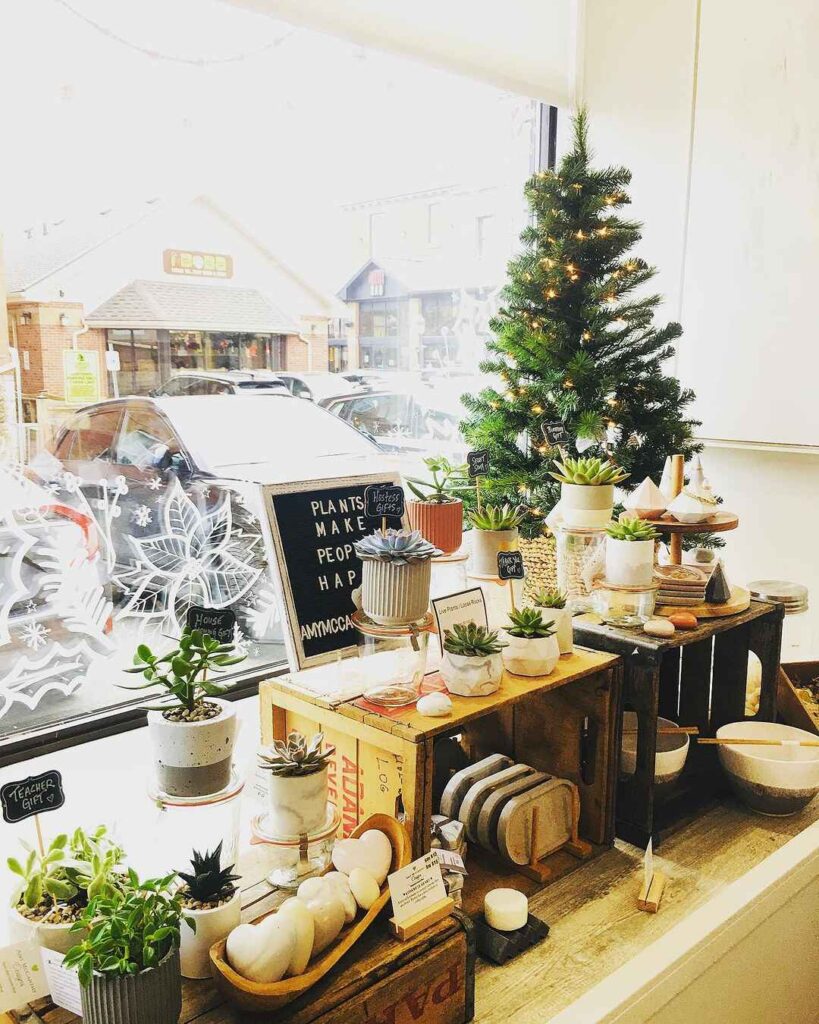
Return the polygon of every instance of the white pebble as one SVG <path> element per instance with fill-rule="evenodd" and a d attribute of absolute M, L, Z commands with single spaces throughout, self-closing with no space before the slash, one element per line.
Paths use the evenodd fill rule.
<path fill-rule="evenodd" d="M 673 636 L 675 632 L 675 627 L 669 620 L 657 618 L 646 621 L 643 627 L 643 631 L 648 635 L 665 638 Z"/>
<path fill-rule="evenodd" d="M 452 702 L 449 696 L 441 692 L 433 692 L 420 697 L 417 703 L 417 709 L 419 713 L 426 717 L 443 717 L 449 714 L 452 709 Z"/>

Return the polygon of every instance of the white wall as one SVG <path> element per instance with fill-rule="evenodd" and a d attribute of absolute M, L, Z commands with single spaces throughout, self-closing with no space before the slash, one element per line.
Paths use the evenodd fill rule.
<path fill-rule="evenodd" d="M 819 135 L 810 131 L 814 120 L 805 117 L 802 140 L 796 118 L 808 99 L 817 109 L 816 81 L 803 70 L 806 41 L 818 39 L 812 0 L 801 0 L 775 10 L 737 0 L 705 5 L 700 19 L 697 0 L 652 3 L 647 0 L 587 0 L 585 8 L 583 75 L 578 94 L 589 106 L 592 145 L 603 163 L 623 163 L 633 170 L 633 213 L 646 224 L 639 254 L 660 268 L 656 283 L 666 300 L 660 314 L 683 323 L 675 368 L 684 382 L 700 392 L 701 436 L 756 441 L 761 438 L 817 446 L 815 373 L 803 365 L 814 358 L 812 298 L 819 251 L 812 225 L 809 252 L 803 238 L 816 219 L 811 213 L 812 193 L 804 187 L 804 175 L 815 175 L 815 161 L 807 158 Z M 704 457 L 705 470 L 728 506 L 742 517 L 740 530 L 727 536 L 727 571 L 738 582 L 773 576 L 805 583 L 819 603 L 819 563 L 799 522 L 808 524 L 819 515 L 819 452 L 795 454 L 773 446 L 764 450 L 709 446 Z M 819 617 L 810 613 L 812 640 L 804 657 L 819 654 Z M 776 93 L 779 107 L 749 101 L 767 91 Z M 777 436 L 773 425 L 781 419 L 791 432 Z M 781 144 L 785 123 L 793 136 L 790 145 Z M 796 107 L 787 102 L 788 92 L 801 91 Z M 775 202 L 776 216 L 763 204 Z"/>

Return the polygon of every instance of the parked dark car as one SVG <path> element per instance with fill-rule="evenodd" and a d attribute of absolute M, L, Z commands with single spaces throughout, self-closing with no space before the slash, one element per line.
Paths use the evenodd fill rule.
<path fill-rule="evenodd" d="M 203 371 L 192 370 L 177 372 L 163 384 L 151 392 L 152 397 L 183 397 L 213 395 L 259 394 L 280 393 L 289 389 L 282 379 L 272 371 L 266 370 Z"/>

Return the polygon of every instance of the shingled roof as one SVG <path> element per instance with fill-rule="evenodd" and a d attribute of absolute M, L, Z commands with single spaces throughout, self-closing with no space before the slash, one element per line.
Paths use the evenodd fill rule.
<path fill-rule="evenodd" d="M 298 334 L 298 327 L 261 292 L 254 289 L 188 283 L 135 280 L 120 290 L 85 317 L 89 327 L 112 328 L 120 327 L 177 330 L 195 330 L 257 333 Z"/>

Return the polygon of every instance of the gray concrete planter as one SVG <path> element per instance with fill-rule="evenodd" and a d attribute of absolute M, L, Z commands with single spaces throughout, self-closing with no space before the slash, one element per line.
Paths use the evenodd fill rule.
<path fill-rule="evenodd" d="M 470 564 L 470 571 L 476 575 L 487 576 L 497 576 L 498 572 L 497 557 L 499 551 L 519 550 L 519 532 L 517 528 L 496 531 L 492 530 L 480 530 L 476 528 L 471 531 L 472 537 L 472 550 Z"/>
<path fill-rule="evenodd" d="M 220 707 L 220 715 L 200 722 L 173 722 L 166 719 L 162 711 L 153 710 L 148 713 L 148 732 L 153 751 L 157 781 L 161 792 L 178 797 L 194 797 L 205 796 L 219 792 L 227 787 L 231 780 L 232 763 L 237 724 L 234 704 L 208 697 L 207 701 Z"/>
<path fill-rule="evenodd" d="M 179 950 L 174 947 L 157 966 L 134 975 L 118 976 L 105 976 L 95 973 L 88 987 L 82 989 L 82 1013 L 84 1024 L 177 1024 L 182 1006 L 182 997 Z"/>

